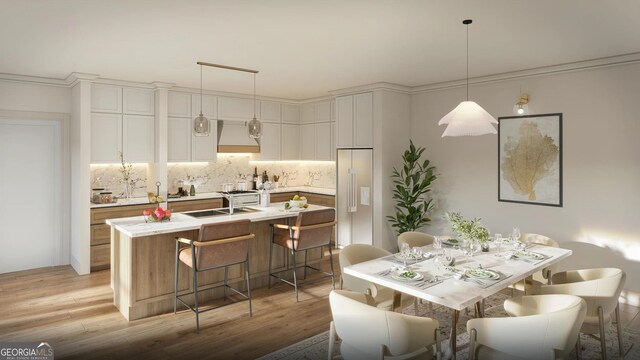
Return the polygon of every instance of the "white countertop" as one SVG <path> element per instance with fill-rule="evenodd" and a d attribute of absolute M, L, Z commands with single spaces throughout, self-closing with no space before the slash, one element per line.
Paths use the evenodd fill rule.
<path fill-rule="evenodd" d="M 195 218 L 181 213 L 172 214 L 170 221 L 159 223 L 157 222 L 145 223 L 143 215 L 125 218 L 111 219 L 106 220 L 106 223 L 129 237 L 138 237 L 185 231 L 199 229 L 202 224 L 216 223 L 242 219 L 248 219 L 254 222 L 297 216 L 300 211 L 284 211 L 284 203 L 274 203 L 267 207 L 253 206 L 248 208 L 258 210 L 255 212 L 230 215 L 222 215 L 210 217 Z M 328 207 L 316 205 L 310 205 L 305 211 L 325 209 Z"/>
<path fill-rule="evenodd" d="M 335 189 L 304 186 L 299 186 L 297 187 L 285 187 L 277 189 L 272 189 L 270 193 L 296 192 L 300 191 L 318 194 L 335 196 Z M 99 204 L 91 203 L 90 208 L 99 208 L 106 207 L 121 206 L 145 204 L 149 204 L 148 198 L 146 197 L 139 197 L 126 200 L 122 199 L 118 199 L 118 201 L 114 203 L 104 204 Z M 169 198 L 167 202 L 184 201 L 197 200 L 221 198 L 223 197 L 221 193 L 215 192 L 209 193 L 201 193 L 194 196 L 188 196 L 177 198 Z"/>

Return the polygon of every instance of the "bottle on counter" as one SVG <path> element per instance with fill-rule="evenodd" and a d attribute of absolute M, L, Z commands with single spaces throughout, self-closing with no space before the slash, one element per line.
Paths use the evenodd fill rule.
<path fill-rule="evenodd" d="M 254 168 L 254 173 L 252 183 L 252 190 L 257 190 L 258 188 L 258 176 L 257 167 Z"/>
<path fill-rule="evenodd" d="M 192 183 L 190 186 L 189 195 L 191 196 L 195 196 L 196 194 L 195 187 Z"/>

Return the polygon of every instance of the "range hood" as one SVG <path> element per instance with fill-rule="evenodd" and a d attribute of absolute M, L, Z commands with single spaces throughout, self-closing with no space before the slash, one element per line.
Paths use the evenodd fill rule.
<path fill-rule="evenodd" d="M 249 138 L 246 122 L 230 121 L 217 120 L 217 124 L 218 144 L 217 149 L 218 153 L 259 153 L 260 151 L 259 143 L 255 139 Z"/>

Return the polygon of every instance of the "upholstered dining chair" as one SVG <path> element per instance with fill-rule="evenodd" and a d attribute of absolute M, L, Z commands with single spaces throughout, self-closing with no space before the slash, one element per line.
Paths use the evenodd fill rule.
<path fill-rule="evenodd" d="M 299 301 L 296 257 L 296 253 L 304 250 L 304 279 L 306 279 L 307 269 L 311 269 L 323 273 L 323 277 L 313 280 L 315 281 L 320 280 L 326 277 L 330 277 L 332 281 L 332 287 L 335 288 L 332 248 L 331 242 L 334 236 L 335 223 L 335 209 L 324 209 L 322 210 L 308 211 L 300 212 L 297 217 L 293 226 L 281 224 L 271 224 L 271 239 L 269 251 L 269 289 L 271 286 L 271 278 L 273 277 L 295 288 L 296 301 Z M 325 272 L 320 269 L 307 264 L 307 254 L 308 250 L 318 248 L 322 249 L 325 245 L 329 251 L 330 272 Z M 279 246 L 290 252 L 291 262 L 293 266 L 284 270 L 272 272 L 272 254 L 274 245 Z M 293 282 L 281 277 L 279 273 L 289 272 L 291 270 L 293 274 Z"/>
<path fill-rule="evenodd" d="M 403 243 L 407 243 L 411 247 L 420 247 L 432 244 L 434 240 L 434 236 L 426 233 L 413 231 L 408 231 L 400 234 L 397 239 L 398 247 Z"/>
<path fill-rule="evenodd" d="M 544 268 L 540 271 L 533 274 L 532 278 L 528 278 L 520 282 L 514 284 L 510 286 L 513 289 L 523 291 L 526 295 L 526 289 L 532 286 L 534 286 L 551 283 L 551 277 L 553 273 L 557 272 L 558 264 L 553 264 Z M 521 242 L 529 244 L 538 244 L 558 248 L 560 243 L 546 236 L 532 233 L 522 233 L 520 239 Z"/>
<path fill-rule="evenodd" d="M 371 296 L 376 307 L 387 310 L 394 310 L 393 305 L 393 300 L 394 292 L 393 290 L 344 273 L 344 268 L 348 266 L 390 255 L 393 255 L 386 250 L 367 244 L 352 244 L 345 247 L 340 251 L 339 258 L 339 264 L 341 272 L 340 288 L 367 294 Z M 401 308 L 404 308 L 412 303 L 416 304 L 413 296 L 401 294 Z M 415 310 L 417 315 L 417 304 Z"/>
<path fill-rule="evenodd" d="M 505 309 L 512 317 L 470 319 L 467 323 L 467 330 L 470 336 L 469 359 L 561 359 L 570 354 L 578 339 L 580 327 L 587 311 L 587 306 L 584 300 L 579 297 L 570 295 L 540 295 L 538 296 L 525 296 L 508 299 L 504 305 Z"/>
<path fill-rule="evenodd" d="M 376 308 L 370 295 L 361 293 L 342 290 L 333 290 L 329 297 L 333 320 L 330 325 L 329 354 L 328 358 L 332 359 L 336 337 L 341 338 L 340 353 L 345 360 L 391 359 L 433 359 L 433 346 L 435 343 L 437 360 L 441 358 L 440 344 L 438 340 L 439 322 L 434 319 L 402 314 Z"/>
<path fill-rule="evenodd" d="M 250 220 L 238 220 L 236 221 L 201 225 L 197 240 L 176 237 L 174 299 L 174 314 L 176 313 L 178 301 L 194 312 L 196 317 L 196 331 L 199 332 L 199 314 L 219 307 L 210 307 L 204 310 L 200 309 L 198 299 L 199 292 L 198 287 L 198 273 L 209 270 L 218 269 L 224 267 L 224 277 L 222 285 L 207 290 L 223 287 L 225 301 L 227 297 L 227 289 L 231 290 L 249 302 L 249 312 L 252 317 L 251 291 L 250 282 L 249 241 L 255 237 L 250 231 Z M 228 266 L 244 263 L 244 267 L 246 286 L 246 294 L 228 285 Z M 193 287 L 193 292 L 185 293 L 178 295 L 178 285 L 180 262 L 192 269 Z M 188 304 L 181 297 L 193 294 L 194 306 Z M 180 244 L 187 244 L 188 246 L 180 248 Z"/>
<path fill-rule="evenodd" d="M 611 325 L 612 319 L 611 315 L 615 313 L 618 336 L 618 343 L 620 359 L 624 356 L 618 299 L 622 290 L 626 277 L 625 272 L 617 268 L 595 268 L 591 269 L 574 270 L 556 273 L 552 277 L 551 285 L 535 286 L 531 288 L 531 294 L 569 294 L 582 297 L 587 303 L 587 314 L 580 331 L 585 334 L 599 334 L 601 345 L 601 358 L 606 360 L 606 352 L 605 329 Z"/>

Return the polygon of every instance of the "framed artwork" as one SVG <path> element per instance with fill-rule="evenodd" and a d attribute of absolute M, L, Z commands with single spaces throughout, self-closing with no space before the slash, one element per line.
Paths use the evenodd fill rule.
<path fill-rule="evenodd" d="M 498 157 L 499 161 L 498 201 L 538 205 L 562 207 L 562 113 L 550 114 L 500 117 L 498 127 Z"/>

